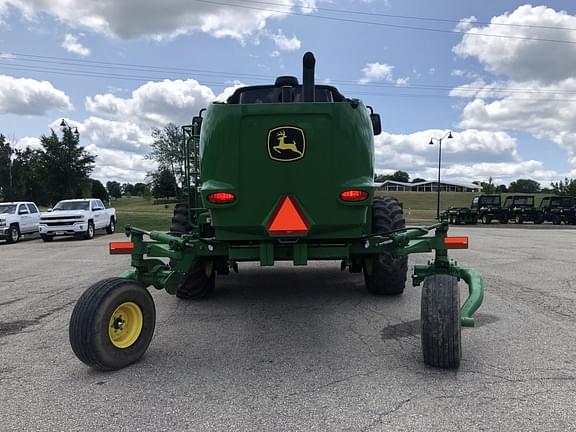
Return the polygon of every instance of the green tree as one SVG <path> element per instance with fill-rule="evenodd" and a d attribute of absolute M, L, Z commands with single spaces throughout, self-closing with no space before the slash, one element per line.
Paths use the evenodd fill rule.
<path fill-rule="evenodd" d="M 400 182 L 403 182 L 408 183 L 410 178 L 408 173 L 407 172 L 398 170 L 392 176 L 392 180 Z"/>
<path fill-rule="evenodd" d="M 0 199 L 5 200 L 12 200 L 12 156 L 14 151 L 6 139 L 4 135 L 0 134 Z"/>
<path fill-rule="evenodd" d="M 94 179 L 90 179 L 91 185 L 91 197 L 99 199 L 103 201 L 108 201 L 109 196 L 107 191 L 103 184 L 98 180 Z"/>
<path fill-rule="evenodd" d="M 508 191 L 508 189 L 506 185 L 498 185 L 496 188 L 496 193 L 507 193 Z"/>
<path fill-rule="evenodd" d="M 509 188 L 508 187 L 509 192 L 514 193 L 536 193 L 540 191 L 540 184 L 536 181 L 529 179 L 518 179 L 518 180 L 511 182 Z"/>
<path fill-rule="evenodd" d="M 181 184 L 184 169 L 183 166 L 183 160 L 181 147 L 182 137 L 181 131 L 179 127 L 171 122 L 162 129 L 154 128 L 152 131 L 152 136 L 154 140 L 151 146 L 151 152 L 145 158 L 158 162 L 158 173 L 168 169 L 172 175 L 176 179 L 174 186 L 173 195 L 178 197 L 178 184 Z"/>
<path fill-rule="evenodd" d="M 122 194 L 121 190 L 121 186 L 119 182 L 115 181 L 108 181 L 106 184 L 106 188 L 110 197 L 115 198 L 121 198 Z"/>
<path fill-rule="evenodd" d="M 158 198 L 162 197 L 163 198 L 174 196 L 175 190 L 178 195 L 178 188 L 175 177 L 172 172 L 167 169 L 163 169 L 159 171 L 152 174 L 152 192 L 154 197 Z"/>
<path fill-rule="evenodd" d="M 124 183 L 121 188 L 122 192 L 122 194 L 131 196 L 134 195 L 134 185 L 130 183 Z"/>
<path fill-rule="evenodd" d="M 428 180 L 421 178 L 418 177 L 411 180 L 411 183 L 418 183 L 425 182 Z"/>
<path fill-rule="evenodd" d="M 134 195 L 141 196 L 145 196 L 148 192 L 149 188 L 147 184 L 139 182 L 139 183 L 134 184 Z"/>
<path fill-rule="evenodd" d="M 92 171 L 96 157 L 87 152 L 79 144 L 79 135 L 74 133 L 71 128 L 64 128 L 61 141 L 53 130 L 50 135 L 41 137 L 41 144 L 44 149 L 43 158 L 43 174 L 49 199 L 53 202 L 65 199 L 80 197 L 89 182 L 89 175 Z"/>
<path fill-rule="evenodd" d="M 576 196 L 576 179 L 571 179 L 565 178 L 562 182 L 562 180 L 556 183 L 551 183 L 552 190 L 555 194 L 563 196 Z"/>
<path fill-rule="evenodd" d="M 481 182 L 480 185 L 482 189 L 482 193 L 489 194 L 495 194 L 497 190 L 497 186 L 494 184 L 493 179 L 492 177 L 489 177 L 489 181 L 487 183 L 485 182 Z"/>
<path fill-rule="evenodd" d="M 12 174 L 12 193 L 11 200 L 18 200 L 33 201 L 39 204 L 50 204 L 50 199 L 48 195 L 44 175 L 44 155 L 42 151 L 38 150 L 33 150 L 29 147 L 24 150 L 16 150 L 14 159 L 12 163 L 11 176 Z"/>

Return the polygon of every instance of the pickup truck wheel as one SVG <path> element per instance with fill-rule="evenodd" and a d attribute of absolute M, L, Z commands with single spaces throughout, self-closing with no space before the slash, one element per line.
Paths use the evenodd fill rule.
<path fill-rule="evenodd" d="M 372 256 L 364 260 L 364 276 L 366 289 L 371 293 L 377 295 L 399 295 L 403 293 L 405 286 L 407 274 L 407 257 L 395 257 L 390 253 L 382 253 L 376 256 Z M 403 228 L 405 227 L 405 221 L 400 204 L 396 199 L 388 197 L 374 199 L 372 211 L 373 219 L 373 233 L 384 233 Z"/>
<path fill-rule="evenodd" d="M 192 271 L 187 276 L 183 284 L 178 287 L 176 291 L 176 297 L 185 300 L 197 300 L 206 298 L 212 295 L 215 288 L 215 271 L 212 261 L 204 262 L 198 260 Z"/>
<path fill-rule="evenodd" d="M 49 236 L 47 235 L 41 234 L 41 239 L 45 242 L 49 242 L 53 241 L 54 237 L 53 236 Z"/>
<path fill-rule="evenodd" d="M 114 218 L 111 218 L 109 224 L 106 228 L 106 232 L 109 234 L 113 234 L 115 231 L 115 222 Z"/>
<path fill-rule="evenodd" d="M 154 303 L 148 290 L 134 282 L 123 278 L 113 278 L 103 280 L 89 287 L 82 295 L 75 306 L 69 323 L 69 338 L 72 349 L 76 355 L 82 362 L 96 370 L 117 370 L 129 365 L 140 359 L 147 349 L 154 333 L 156 314 Z"/>
<path fill-rule="evenodd" d="M 421 305 L 421 324 L 422 338 L 421 336 L 423 355 L 425 364 L 435 367 L 449 369 L 454 369 L 459 367 L 461 356 L 461 334 L 459 292 L 456 278 L 448 275 L 433 275 L 425 278 L 422 290 Z"/>
<path fill-rule="evenodd" d="M 90 240 L 94 238 L 95 230 L 94 225 L 92 221 L 89 221 L 88 224 L 86 232 L 84 234 L 84 239 L 89 240 Z"/>
<path fill-rule="evenodd" d="M 10 226 L 9 232 L 7 238 L 7 243 L 15 243 L 19 241 L 21 234 L 18 225 L 14 224 Z"/>

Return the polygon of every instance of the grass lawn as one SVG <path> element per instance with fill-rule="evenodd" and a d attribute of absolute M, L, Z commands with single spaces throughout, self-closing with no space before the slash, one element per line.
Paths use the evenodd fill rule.
<path fill-rule="evenodd" d="M 151 199 L 145 199 L 141 197 L 124 197 L 111 202 L 111 206 L 116 208 L 118 219 L 117 227 L 119 231 L 127 224 L 148 230 L 169 231 L 174 204 L 162 205 L 153 205 Z M 398 199 L 403 205 L 404 213 L 408 222 L 413 224 L 434 222 L 436 216 L 437 194 L 432 192 L 386 192 L 378 191 L 376 196 L 392 196 Z M 468 207 L 475 193 L 441 192 L 441 211 L 449 207 Z M 535 194 L 537 207 L 543 197 L 551 194 Z M 508 194 L 502 194 L 503 201 Z"/>
<path fill-rule="evenodd" d="M 123 231 L 125 225 L 129 224 L 142 229 L 149 230 L 169 231 L 173 212 L 174 204 L 162 205 L 153 205 L 151 199 L 145 199 L 141 197 L 125 197 L 111 201 L 111 207 L 116 208 L 118 220 L 117 225 L 118 231 Z"/>

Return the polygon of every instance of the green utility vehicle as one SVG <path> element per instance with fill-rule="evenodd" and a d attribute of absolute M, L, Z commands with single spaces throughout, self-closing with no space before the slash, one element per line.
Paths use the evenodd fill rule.
<path fill-rule="evenodd" d="M 479 220 L 484 224 L 490 224 L 493 220 L 497 220 L 503 223 L 507 223 L 506 213 L 502 208 L 500 195 L 481 195 L 473 197 L 470 208 L 458 208 L 452 207 L 445 211 L 443 215 L 443 219 L 448 220 L 450 224 L 476 224 Z"/>
<path fill-rule="evenodd" d="M 542 210 L 534 206 L 534 195 L 509 195 L 506 199 L 504 205 L 507 220 L 511 220 L 517 224 L 521 224 L 527 221 L 531 221 L 538 225 L 544 222 L 544 216 Z"/>
<path fill-rule="evenodd" d="M 447 249 L 467 249 L 467 237 L 447 237 L 448 224 L 444 222 L 429 226 L 406 227 L 401 205 L 394 198 L 374 198 L 374 134 L 380 134 L 380 117 L 359 100 L 346 98 L 334 87 L 314 84 L 315 57 L 309 52 L 304 57 L 303 85 L 295 77 L 279 77 L 274 85 L 239 88 L 225 103 L 213 103 L 182 130 L 187 200 L 175 208 L 171 232 L 148 231 L 130 226 L 125 227 L 131 241 L 110 243 L 111 254 L 131 254 L 132 269 L 117 277 L 105 279 L 89 287 L 76 304 L 70 321 L 69 334 L 73 351 L 81 361 L 98 370 L 116 370 L 137 361 L 148 348 L 155 326 L 155 307 L 147 287 L 161 289 L 183 300 L 206 298 L 214 291 L 216 278 L 238 270 L 238 263 L 251 261 L 272 267 L 277 261 L 290 261 L 296 266 L 303 266 L 314 260 L 339 260 L 342 270 L 363 274 L 367 290 L 374 295 L 401 295 L 407 279 L 407 254 L 436 252 L 429 264 L 416 265 L 411 279 L 414 285 L 423 285 L 421 314 L 423 355 L 425 364 L 443 368 L 457 368 L 461 357 L 461 325 L 474 326 L 473 314 L 481 304 L 483 296 L 482 276 L 475 270 L 462 268 L 448 258 Z M 469 296 L 460 308 L 458 283 L 461 278 L 469 285 Z"/>
<path fill-rule="evenodd" d="M 576 223 L 576 206 L 574 197 L 550 196 L 543 198 L 540 204 L 540 209 L 543 214 L 544 221 L 549 221 L 556 225 L 560 224 L 563 222 L 567 224 L 572 224 Z"/>

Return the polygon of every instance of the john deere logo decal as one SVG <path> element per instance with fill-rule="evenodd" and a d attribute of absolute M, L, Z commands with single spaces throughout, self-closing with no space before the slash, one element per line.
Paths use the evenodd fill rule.
<path fill-rule="evenodd" d="M 267 143 L 268 147 L 268 152 L 271 159 L 284 162 L 293 161 L 300 159 L 304 156 L 305 150 L 305 138 L 303 130 L 292 126 L 285 126 L 283 127 L 279 127 L 269 130 Z"/>

